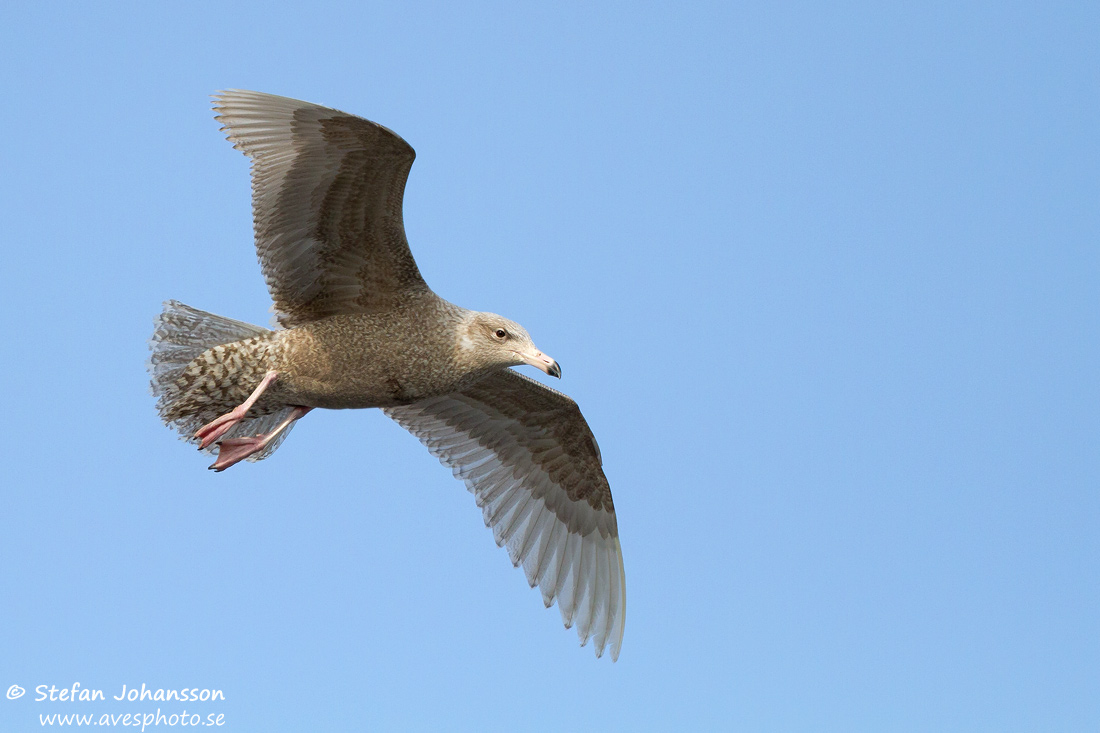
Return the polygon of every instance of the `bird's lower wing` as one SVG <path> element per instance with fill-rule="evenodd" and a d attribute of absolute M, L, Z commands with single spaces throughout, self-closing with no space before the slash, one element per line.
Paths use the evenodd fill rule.
<path fill-rule="evenodd" d="M 486 378 L 465 391 L 384 411 L 413 434 L 473 492 L 498 545 L 505 546 L 515 566 L 523 565 L 529 584 L 540 588 L 547 608 L 556 601 L 567 629 L 575 624 L 583 647 L 591 637 L 598 657 L 609 643 L 613 660 L 619 656 L 625 621 L 625 576 L 612 498 L 595 438 L 575 403 L 569 397 L 508 369 Z"/>

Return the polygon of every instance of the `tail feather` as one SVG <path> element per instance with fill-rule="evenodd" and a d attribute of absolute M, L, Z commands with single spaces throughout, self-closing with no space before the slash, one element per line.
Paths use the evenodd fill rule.
<path fill-rule="evenodd" d="M 156 407 L 164 423 L 176 430 L 184 440 L 197 444 L 194 434 L 200 427 L 218 415 L 199 412 L 179 415 L 175 405 L 185 394 L 179 387 L 189 365 L 206 351 L 216 346 L 249 339 L 271 333 L 268 329 L 202 311 L 173 300 L 163 302 L 164 310 L 156 317 L 154 334 L 149 342 L 151 353 L 147 366 L 151 379 L 151 392 L 157 400 Z M 225 437 L 247 437 L 269 432 L 289 415 L 293 408 L 288 406 L 269 414 L 246 418 L 229 431 Z M 276 450 L 290 432 L 289 427 L 263 451 L 248 458 L 251 462 L 261 460 Z M 205 449 L 209 453 L 216 452 L 217 444 Z"/>
<path fill-rule="evenodd" d="M 155 331 L 149 343 L 152 353 L 147 367 L 152 378 L 151 388 L 154 396 L 161 398 L 167 394 L 190 362 L 211 347 L 270 333 L 267 329 L 202 311 L 173 300 L 163 302 L 164 310 L 154 319 Z"/>

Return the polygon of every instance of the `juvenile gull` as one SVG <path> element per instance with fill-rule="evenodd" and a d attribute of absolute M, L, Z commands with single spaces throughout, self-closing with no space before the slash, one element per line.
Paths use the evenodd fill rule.
<path fill-rule="evenodd" d="M 215 109 L 229 140 L 251 159 L 255 240 L 261 268 L 273 300 L 279 330 L 269 330 L 166 301 L 151 341 L 152 387 L 161 419 L 203 450 L 218 453 L 212 469 L 221 471 L 244 459 L 261 460 L 276 450 L 297 420 L 315 408 L 379 408 L 414 435 L 473 492 L 487 525 L 549 607 L 556 601 L 566 628 L 576 625 L 582 647 L 592 638 L 597 658 L 609 644 L 613 661 L 619 656 L 625 621 L 625 578 L 612 498 L 596 440 L 573 400 L 509 368 L 526 363 L 560 379 L 558 363 L 538 350 L 523 327 L 498 315 L 461 308 L 437 296 L 423 280 L 407 245 L 402 218 L 403 190 L 415 153 L 405 141 L 383 126 L 343 112 L 287 98 L 233 89 L 216 95 Z"/>

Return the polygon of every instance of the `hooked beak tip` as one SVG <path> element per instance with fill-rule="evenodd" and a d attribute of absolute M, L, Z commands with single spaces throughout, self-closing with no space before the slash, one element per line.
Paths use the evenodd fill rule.
<path fill-rule="evenodd" d="M 561 379 L 561 367 L 554 359 L 544 354 L 540 351 L 533 353 L 527 353 L 515 352 L 521 361 L 543 371 L 549 375 Z"/>

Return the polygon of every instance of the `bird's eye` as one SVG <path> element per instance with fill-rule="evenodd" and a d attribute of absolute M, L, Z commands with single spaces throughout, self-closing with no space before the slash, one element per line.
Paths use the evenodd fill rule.
<path fill-rule="evenodd" d="M 503 329 L 497 329 L 495 332 L 495 336 L 500 339 L 504 339 L 507 335 L 507 332 Z"/>

